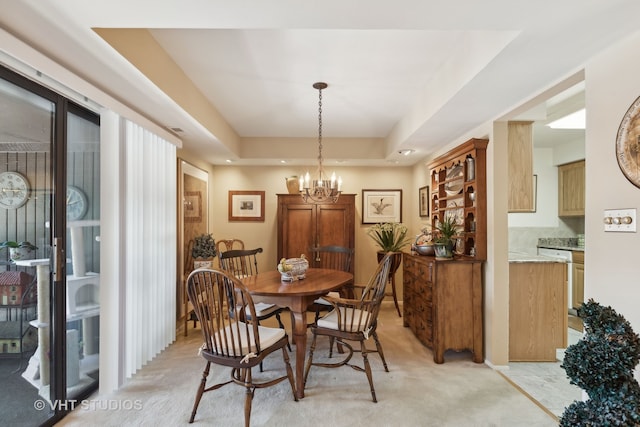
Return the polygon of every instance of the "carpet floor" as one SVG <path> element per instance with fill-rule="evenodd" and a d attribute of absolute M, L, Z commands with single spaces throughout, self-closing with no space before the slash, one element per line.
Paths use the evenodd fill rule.
<path fill-rule="evenodd" d="M 378 330 L 390 372 L 385 372 L 377 354 L 370 355 L 378 403 L 372 402 L 365 374 L 346 367 L 335 369 L 312 367 L 303 399 L 295 403 L 288 382 L 255 392 L 251 418 L 252 426 L 403 426 L 475 426 L 479 427 L 490 426 L 557 426 L 557 418 L 541 407 L 496 371 L 483 364 L 473 363 L 469 352 L 446 352 L 444 364 L 435 364 L 430 350 L 419 343 L 409 329 L 403 326 L 392 305 L 384 305 L 381 311 Z M 196 391 L 205 363 L 197 353 L 201 338 L 199 329 L 190 329 L 188 337 L 179 336 L 176 342 L 145 366 L 118 391 L 110 394 L 96 394 L 63 419 L 57 426 L 187 426 Z M 204 394 L 193 425 L 243 426 L 244 388 L 230 384 L 223 388 Z M 263 377 L 278 376 L 284 369 L 280 353 L 275 353 L 265 360 Z M 212 367 L 209 383 L 225 381 L 230 373 L 226 368 Z M 328 348 L 328 341 L 321 340 L 316 351 L 316 357 Z M 354 360 L 360 364 L 361 356 L 356 353 Z M 375 348 L 371 339 L 367 347 Z M 261 374 L 256 368 L 254 376 Z"/>

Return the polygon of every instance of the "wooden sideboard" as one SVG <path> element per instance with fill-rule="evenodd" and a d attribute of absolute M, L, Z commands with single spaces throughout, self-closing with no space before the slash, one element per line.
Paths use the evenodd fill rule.
<path fill-rule="evenodd" d="M 444 354 L 446 350 L 464 351 L 471 350 L 475 363 L 482 363 L 484 359 L 483 348 L 483 325 L 482 302 L 483 297 L 482 274 L 482 261 L 467 257 L 442 262 L 433 257 L 403 253 L 403 308 L 404 312 L 403 323 L 405 327 L 409 327 L 418 339 L 426 346 L 432 349 L 435 363 L 444 363 Z"/>

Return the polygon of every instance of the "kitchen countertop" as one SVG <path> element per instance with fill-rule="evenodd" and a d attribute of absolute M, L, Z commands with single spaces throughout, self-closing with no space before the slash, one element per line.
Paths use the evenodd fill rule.
<path fill-rule="evenodd" d="M 540 244 L 536 247 L 541 248 L 545 248 L 563 250 L 575 251 L 579 251 L 584 252 L 585 248 L 584 247 L 574 246 L 568 246 L 556 245 L 546 244 L 542 245 Z"/>
<path fill-rule="evenodd" d="M 566 263 L 566 261 L 562 259 L 540 255 L 536 255 L 522 252 L 508 252 L 508 259 L 510 263 Z"/>

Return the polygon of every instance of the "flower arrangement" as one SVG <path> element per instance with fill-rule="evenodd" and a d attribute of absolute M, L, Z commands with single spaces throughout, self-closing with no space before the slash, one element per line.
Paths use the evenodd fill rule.
<path fill-rule="evenodd" d="M 379 223 L 369 228 L 367 233 L 384 252 L 399 252 L 408 244 L 410 240 L 407 236 L 408 230 L 406 226 L 400 223 L 394 223 L 388 222 L 386 223 Z"/>
<path fill-rule="evenodd" d="M 192 255 L 193 259 L 208 259 L 216 256 L 216 249 L 215 240 L 211 234 L 203 234 L 194 238 L 194 244 L 192 250 Z"/>

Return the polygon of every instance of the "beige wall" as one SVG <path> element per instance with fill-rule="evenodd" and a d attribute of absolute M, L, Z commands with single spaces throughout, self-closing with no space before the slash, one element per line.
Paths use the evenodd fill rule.
<path fill-rule="evenodd" d="M 640 311 L 637 306 L 640 301 L 640 265 L 638 261 L 640 253 L 640 235 L 636 233 L 604 233 L 602 220 L 604 210 L 616 208 L 638 208 L 640 204 L 640 189 L 629 182 L 619 169 L 615 155 L 615 143 L 618 127 L 626 111 L 640 94 L 640 82 L 637 71 L 640 67 L 640 57 L 637 53 L 640 48 L 640 32 L 634 36 L 614 46 L 588 63 L 586 70 L 586 95 L 587 117 L 586 148 L 586 186 L 585 247 L 585 298 L 592 298 L 604 305 L 610 305 L 629 320 L 636 333 L 640 333 Z"/>

